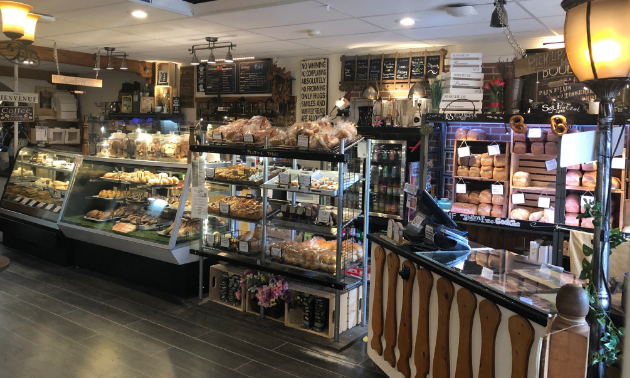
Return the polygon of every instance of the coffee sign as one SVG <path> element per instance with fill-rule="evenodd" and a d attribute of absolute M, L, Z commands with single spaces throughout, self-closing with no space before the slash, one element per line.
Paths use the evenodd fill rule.
<path fill-rule="evenodd" d="M 25 122 L 34 122 L 34 116 L 33 107 L 28 106 L 24 107 L 16 106 L 0 106 L 0 122 L 10 121 Z"/>
<path fill-rule="evenodd" d="M 34 103 L 38 103 L 39 96 L 35 93 L 29 93 L 7 92 L 0 92 L 0 102 L 17 102 Z"/>

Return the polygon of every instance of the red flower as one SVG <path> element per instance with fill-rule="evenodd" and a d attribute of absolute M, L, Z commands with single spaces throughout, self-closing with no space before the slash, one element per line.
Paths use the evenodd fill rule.
<path fill-rule="evenodd" d="M 505 82 L 499 79 L 497 79 L 496 82 L 497 86 L 499 86 L 500 87 L 505 85 Z"/>
<path fill-rule="evenodd" d="M 490 83 L 485 83 L 484 86 L 485 89 L 490 89 L 489 84 Z"/>

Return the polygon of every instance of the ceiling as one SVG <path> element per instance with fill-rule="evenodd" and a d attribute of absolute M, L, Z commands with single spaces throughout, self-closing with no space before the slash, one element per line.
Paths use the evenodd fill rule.
<path fill-rule="evenodd" d="M 443 9 L 449 4 L 462 4 L 461 0 L 243 0 L 219 0 L 203 4 L 192 5 L 181 0 L 152 0 L 155 6 L 166 4 L 173 10 L 181 2 L 182 13 L 160 9 L 138 0 L 26 0 L 37 12 L 50 14 L 56 18 L 55 23 L 38 23 L 35 44 L 51 47 L 56 40 L 58 48 L 91 53 L 99 47 L 110 46 L 130 54 L 133 60 L 166 60 L 187 64 L 190 60 L 188 49 L 193 44 L 204 43 L 205 36 L 217 36 L 221 40 L 236 43 L 235 56 L 278 57 L 299 57 L 330 54 L 359 54 L 415 50 L 454 45 L 493 43 L 501 43 L 509 47 L 501 29 L 489 27 L 493 7 L 492 0 L 470 0 L 465 3 L 474 6 L 479 15 L 463 18 L 450 17 Z M 538 40 L 542 38 L 561 37 L 565 14 L 558 0 L 508 0 L 506 7 L 510 26 L 518 40 Z M 402 17 L 410 17 L 417 20 L 414 26 L 406 27 L 395 22 Z M 130 16 L 132 10 L 144 9 L 149 15 L 144 20 Z M 306 32 L 316 29 L 321 31 L 321 36 L 311 38 Z"/>

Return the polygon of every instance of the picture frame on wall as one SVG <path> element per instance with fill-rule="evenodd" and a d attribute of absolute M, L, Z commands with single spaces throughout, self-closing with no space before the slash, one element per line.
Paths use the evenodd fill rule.
<path fill-rule="evenodd" d="M 35 116 L 40 117 L 55 117 L 56 113 L 52 105 L 52 100 L 57 89 L 53 87 L 35 87 L 35 92 L 39 97 L 39 103 L 34 104 L 35 112 Z"/>
<path fill-rule="evenodd" d="M 168 71 L 158 71 L 158 78 L 157 85 L 169 85 L 168 78 Z"/>

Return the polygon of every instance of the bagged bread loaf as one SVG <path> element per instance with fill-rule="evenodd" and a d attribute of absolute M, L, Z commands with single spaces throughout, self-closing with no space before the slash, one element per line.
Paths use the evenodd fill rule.
<path fill-rule="evenodd" d="M 514 133 L 513 131 L 513 140 L 516 141 L 526 142 L 527 140 L 527 134 L 525 133 Z"/>
<path fill-rule="evenodd" d="M 587 187 L 595 187 L 596 185 L 596 178 L 597 172 L 593 171 L 589 172 L 585 172 L 582 178 L 582 186 Z"/>
<path fill-rule="evenodd" d="M 478 167 L 469 167 L 469 177 L 480 177 L 480 168 Z"/>
<path fill-rule="evenodd" d="M 529 220 L 529 218 L 531 214 L 529 210 L 522 208 L 514 208 L 510 213 L 509 219 L 522 220 Z"/>
<path fill-rule="evenodd" d="M 527 143 L 525 142 L 516 142 L 514 143 L 513 152 L 515 153 L 522 154 L 527 153 Z"/>
<path fill-rule="evenodd" d="M 507 164 L 507 158 L 505 154 L 497 154 L 499 155 L 494 155 L 494 160 L 493 165 L 496 167 L 505 167 Z"/>
<path fill-rule="evenodd" d="M 477 215 L 484 216 L 491 216 L 492 205 L 485 203 L 481 203 L 478 207 L 478 211 Z"/>
<path fill-rule="evenodd" d="M 470 156 L 469 163 L 468 165 L 472 167 L 481 167 L 481 161 L 482 155 L 480 154 L 473 154 L 471 155 Z"/>
<path fill-rule="evenodd" d="M 486 140 L 486 133 L 484 130 L 480 129 L 471 129 L 470 131 L 469 129 L 466 140 Z"/>
<path fill-rule="evenodd" d="M 585 163 L 581 164 L 581 169 L 586 172 L 596 171 L 597 169 L 597 162 L 595 161 L 587 163 Z"/>
<path fill-rule="evenodd" d="M 565 211 L 568 213 L 578 213 L 580 210 L 580 197 L 576 194 L 568 194 L 565 200 Z"/>
<path fill-rule="evenodd" d="M 577 219 L 578 214 L 576 213 L 571 213 L 567 212 L 565 215 L 565 224 L 569 226 L 573 226 L 578 227 L 580 226 L 580 223 L 579 219 Z"/>
<path fill-rule="evenodd" d="M 555 215 L 555 211 L 554 208 L 543 209 L 544 216 L 540 219 L 541 222 L 548 223 L 555 223 L 554 219 Z"/>
<path fill-rule="evenodd" d="M 468 177 L 469 175 L 469 167 L 463 166 L 459 166 L 457 169 L 457 176 Z"/>
<path fill-rule="evenodd" d="M 493 166 L 494 162 L 494 157 L 489 155 L 488 153 L 484 153 L 481 157 L 481 165 L 484 166 Z"/>
<path fill-rule="evenodd" d="M 469 197 L 468 193 L 457 193 L 456 196 L 456 202 L 467 203 L 469 202 Z"/>
<path fill-rule="evenodd" d="M 467 139 L 467 135 L 469 130 L 466 128 L 457 128 L 455 132 L 455 139 L 460 140 L 465 140 Z"/>
<path fill-rule="evenodd" d="M 620 189 L 621 187 L 621 182 L 618 178 L 614 177 L 612 177 L 611 184 L 611 189 Z"/>
<path fill-rule="evenodd" d="M 519 171 L 519 172 L 514 173 L 512 181 L 512 186 L 517 187 L 526 187 L 530 186 L 531 182 L 530 173 L 526 172 Z"/>
<path fill-rule="evenodd" d="M 503 206 L 501 205 L 494 205 L 492 206 L 491 215 L 493 217 L 502 217 L 503 215 Z"/>
<path fill-rule="evenodd" d="M 531 145 L 531 150 L 532 154 L 541 155 L 545 153 L 545 147 L 543 142 L 533 142 Z"/>
<path fill-rule="evenodd" d="M 478 210 L 478 206 L 474 204 L 456 202 L 452 204 L 451 212 L 455 213 L 459 213 L 463 214 L 476 215 Z"/>
<path fill-rule="evenodd" d="M 480 202 L 479 198 L 480 192 L 478 191 L 473 191 L 469 193 L 469 203 L 474 204 L 479 204 Z"/>
<path fill-rule="evenodd" d="M 554 132 L 548 132 L 546 138 L 547 138 L 547 142 L 556 142 L 556 144 L 559 140 L 559 136 L 553 133 Z"/>
<path fill-rule="evenodd" d="M 545 145 L 545 154 L 552 155 L 557 155 L 558 149 L 558 147 L 557 142 L 546 142 Z"/>
<path fill-rule="evenodd" d="M 480 177 L 485 178 L 492 179 L 493 175 L 493 167 L 491 166 L 482 166 L 480 170 Z"/>
<path fill-rule="evenodd" d="M 581 186 L 582 172 L 578 170 L 569 170 L 567 171 L 566 180 L 566 185 L 571 186 Z"/>
<path fill-rule="evenodd" d="M 492 202 L 492 195 L 490 190 L 489 189 L 485 189 L 481 191 L 479 195 L 479 199 L 480 203 L 491 204 Z"/>
<path fill-rule="evenodd" d="M 495 205 L 503 205 L 505 199 L 503 195 L 495 194 L 493 194 L 492 197 L 492 204 Z"/>
<path fill-rule="evenodd" d="M 506 168 L 504 167 L 495 167 L 493 170 L 493 179 L 499 181 L 505 181 L 506 179 Z"/>
<path fill-rule="evenodd" d="M 536 211 L 538 212 L 531 213 L 529 217 L 529 221 L 538 221 L 544 216 L 544 212 L 542 211 Z"/>
<path fill-rule="evenodd" d="M 594 228 L 593 222 L 593 218 L 584 218 L 580 220 L 582 221 L 581 222 L 580 226 L 584 228 Z"/>
<path fill-rule="evenodd" d="M 458 165 L 461 166 L 468 166 L 469 164 L 469 156 L 465 157 L 458 157 Z"/>
<path fill-rule="evenodd" d="M 546 142 L 547 140 L 548 129 L 542 129 L 541 132 L 541 137 L 539 138 L 530 138 L 528 139 L 532 142 Z"/>
<path fill-rule="evenodd" d="M 572 165 L 567 167 L 567 170 L 579 170 L 581 169 L 581 165 L 579 164 L 575 165 Z"/>

